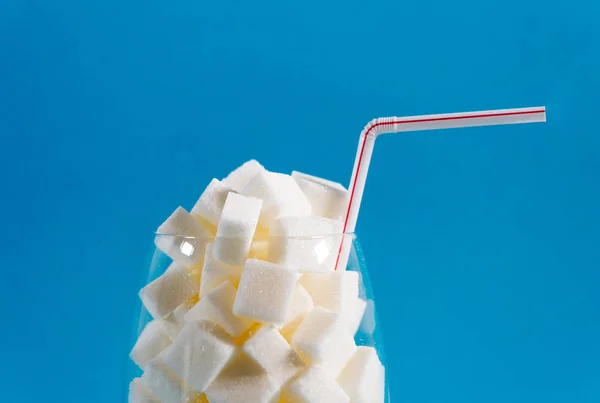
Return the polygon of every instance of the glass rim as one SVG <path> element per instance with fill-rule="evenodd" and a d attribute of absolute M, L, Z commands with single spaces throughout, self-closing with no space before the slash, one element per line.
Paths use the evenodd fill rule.
<path fill-rule="evenodd" d="M 335 233 L 318 234 L 308 235 L 293 235 L 289 236 L 285 235 L 267 235 L 263 238 L 252 236 L 252 239 L 257 240 L 272 238 L 299 239 L 316 239 L 336 237 L 356 237 L 355 232 L 337 232 Z M 154 232 L 154 237 L 200 240 L 230 239 L 247 239 L 246 237 L 238 236 L 219 236 L 215 235 L 207 236 L 198 236 L 178 234 L 174 234 Z"/>

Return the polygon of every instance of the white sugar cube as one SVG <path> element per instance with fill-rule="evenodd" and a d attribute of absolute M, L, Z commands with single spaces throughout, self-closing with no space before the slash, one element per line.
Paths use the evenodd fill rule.
<path fill-rule="evenodd" d="M 362 321 L 363 316 L 367 305 L 367 302 L 357 297 L 353 301 L 349 301 L 343 308 L 341 312 L 342 318 L 347 324 L 350 334 L 354 336 L 357 332 Z"/>
<path fill-rule="evenodd" d="M 328 373 L 318 366 L 311 366 L 295 379 L 290 384 L 286 390 L 285 394 L 289 403 L 351 403 L 350 398 Z"/>
<path fill-rule="evenodd" d="M 175 262 L 173 262 L 162 275 L 144 287 L 139 293 L 141 299 L 146 308 L 154 318 L 162 318 L 175 310 L 178 306 L 198 292 L 198 286 L 191 275 L 188 269 Z"/>
<path fill-rule="evenodd" d="M 186 324 L 173 343 L 163 354 L 163 362 L 167 366 L 197 392 L 203 392 L 216 378 L 229 361 L 233 358 L 237 351 L 237 347 L 231 342 L 228 336 L 213 323 L 195 321 Z"/>
<path fill-rule="evenodd" d="M 280 265 L 255 259 L 248 259 L 244 268 L 240 281 L 233 309 L 235 315 L 249 318 L 262 323 L 272 324 L 279 327 L 285 324 L 286 316 L 299 275 L 297 272 Z"/>
<path fill-rule="evenodd" d="M 210 403 L 277 403 L 279 400 L 279 387 L 277 382 L 270 376 L 255 362 L 244 354 L 241 354 L 229 365 L 225 369 L 209 387 L 206 391 L 206 395 Z"/>
<path fill-rule="evenodd" d="M 319 306 L 335 312 L 340 313 L 342 319 L 346 324 L 351 335 L 355 335 L 361 322 L 367 303 L 358 297 L 359 289 L 359 273 L 352 271 L 336 271 L 329 273 L 307 273 L 302 276 L 299 283 L 303 285 L 312 298 L 315 306 Z"/>
<path fill-rule="evenodd" d="M 341 312 L 344 305 L 354 301 L 358 297 L 359 287 L 359 276 L 357 272 L 349 271 L 336 271 L 329 273 L 307 273 L 303 275 L 299 282 L 303 285 L 312 298 L 315 306 L 319 306 L 337 312 Z"/>
<path fill-rule="evenodd" d="M 202 270 L 200 289 L 200 297 L 205 296 L 224 282 L 228 280 L 233 284 L 237 286 L 244 266 L 232 266 L 215 259 L 213 253 L 213 244 L 209 243 L 206 248 L 204 262 Z"/>
<path fill-rule="evenodd" d="M 343 222 L 317 216 L 301 217 L 289 217 L 276 218 L 271 225 L 269 243 L 269 261 L 285 265 L 293 268 L 302 272 L 330 272 L 334 270 L 342 238 Z"/>
<path fill-rule="evenodd" d="M 286 317 L 285 323 L 280 333 L 289 341 L 291 341 L 291 337 L 307 313 L 314 308 L 312 299 L 310 295 L 302 285 L 298 283 L 294 290 L 289 308 Z"/>
<path fill-rule="evenodd" d="M 352 403 L 383 403 L 385 396 L 385 370 L 378 357 L 376 350 L 371 347 L 359 346 L 356 351 L 346 366 L 337 379 L 338 383 L 350 398 Z"/>
<path fill-rule="evenodd" d="M 232 312 L 236 295 L 236 289 L 229 281 L 225 281 L 218 287 L 202 298 L 185 316 L 185 322 L 205 320 L 212 321 L 218 325 L 232 337 L 237 337 L 250 328 L 252 321 L 245 318 L 235 316 Z"/>
<path fill-rule="evenodd" d="M 200 394 L 190 388 L 167 367 L 162 361 L 161 356 L 158 356 L 147 365 L 141 379 L 151 392 L 162 403 L 194 403 L 200 398 Z"/>
<path fill-rule="evenodd" d="M 255 160 L 249 160 L 241 166 L 229 174 L 222 182 L 224 186 L 227 186 L 238 192 L 242 190 L 258 173 L 265 170 L 261 164 Z"/>
<path fill-rule="evenodd" d="M 365 333 L 371 335 L 373 334 L 376 328 L 375 308 L 373 300 L 367 300 L 364 315 L 362 320 L 360 324 L 360 330 Z"/>
<path fill-rule="evenodd" d="M 242 348 L 245 353 L 252 358 L 282 386 L 303 369 L 305 364 L 279 332 L 274 327 L 268 326 L 264 326 L 248 340 L 244 344 Z"/>
<path fill-rule="evenodd" d="M 220 219 L 222 210 L 229 192 L 233 191 L 233 189 L 225 185 L 220 181 L 214 178 L 209 184 L 200 197 L 190 212 L 192 216 L 207 222 L 212 226 L 216 227 Z"/>
<path fill-rule="evenodd" d="M 268 228 L 275 219 L 286 216 L 309 216 L 311 213 L 311 207 L 308 200 L 298 185 L 291 176 L 283 174 L 271 172 L 265 170 L 258 173 L 239 193 L 263 200 L 263 207 L 261 211 L 259 222 L 261 226 Z"/>
<path fill-rule="evenodd" d="M 184 302 L 175 309 L 171 314 L 167 316 L 164 320 L 177 327 L 182 328 L 185 323 L 184 318 L 187 313 L 192 308 L 194 304 L 191 304 L 187 302 Z"/>
<path fill-rule="evenodd" d="M 310 202 L 313 210 L 313 214 L 337 220 L 344 220 L 347 208 L 348 198 L 348 192 L 341 184 L 314 176 L 294 171 L 293 170 L 292 175 Z"/>
<path fill-rule="evenodd" d="M 168 324 L 161 320 L 153 320 L 148 323 L 142 331 L 130 353 L 130 358 L 142 369 L 153 359 L 161 353 L 166 348 L 171 344 L 171 334 L 168 329 Z"/>
<path fill-rule="evenodd" d="M 214 242 L 213 251 L 214 258 L 224 263 L 234 266 L 243 264 L 248 255 L 261 211 L 262 201 L 256 198 L 244 196 L 234 193 L 229 193 L 223 209 L 217 230 L 217 235 Z"/>
<path fill-rule="evenodd" d="M 323 370 L 327 372 L 331 377 L 335 378 L 344 367 L 356 349 L 354 341 L 347 328 L 347 324 L 342 320 L 339 314 L 320 307 L 315 307 L 306 317 L 300 325 L 292 338 L 292 345 L 300 354 L 306 362 L 319 364 Z"/>
<path fill-rule="evenodd" d="M 202 259 L 206 243 L 212 238 L 210 231 L 206 228 L 183 208 L 179 206 L 158 229 L 155 239 L 156 246 L 174 261 L 178 262 L 187 267 L 192 267 Z"/>
<path fill-rule="evenodd" d="M 130 384 L 129 386 L 128 403 L 161 403 L 150 391 L 144 384 L 141 378 L 135 378 Z"/>

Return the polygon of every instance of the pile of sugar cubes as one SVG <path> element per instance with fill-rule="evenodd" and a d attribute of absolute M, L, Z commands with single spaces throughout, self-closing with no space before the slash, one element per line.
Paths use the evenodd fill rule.
<path fill-rule="evenodd" d="M 175 236 L 157 236 L 155 243 L 172 261 L 166 272 L 139 291 L 143 304 L 154 319 L 145 326 L 130 354 L 131 359 L 145 372 L 130 383 L 129 403 L 383 403 L 385 378 L 383 366 L 374 347 L 357 346 L 354 339 L 367 305 L 359 296 L 359 273 L 335 267 L 342 236 L 342 223 L 347 205 L 347 190 L 340 184 L 298 172 L 287 175 L 268 171 L 254 159 L 244 164 L 222 180 L 213 179 L 190 212 L 179 206 L 156 232 Z"/>

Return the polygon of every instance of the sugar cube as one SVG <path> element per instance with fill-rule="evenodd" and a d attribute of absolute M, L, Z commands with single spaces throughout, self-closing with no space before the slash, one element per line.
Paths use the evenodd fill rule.
<path fill-rule="evenodd" d="M 291 337 L 307 313 L 314 308 L 312 299 L 310 295 L 302 285 L 298 283 L 295 288 L 292 297 L 290 305 L 288 309 L 284 326 L 281 330 L 281 334 L 289 341 L 291 341 Z"/>
<path fill-rule="evenodd" d="M 179 328 L 183 327 L 185 323 L 184 318 L 185 314 L 195 305 L 195 303 L 191 304 L 186 301 L 178 306 L 171 314 L 167 316 L 164 320 L 175 326 L 179 327 Z"/>
<path fill-rule="evenodd" d="M 359 346 L 354 354 L 351 358 L 346 366 L 337 379 L 338 383 L 350 398 L 352 403 L 383 403 L 385 396 L 385 370 L 379 359 L 376 351 L 373 347 Z"/>
<path fill-rule="evenodd" d="M 232 266 L 215 259 L 213 253 L 213 243 L 209 243 L 206 247 L 205 256 L 202 272 L 200 287 L 200 297 L 202 297 L 209 293 L 220 285 L 225 281 L 229 280 L 232 284 L 237 285 L 243 269 L 243 266 Z"/>
<path fill-rule="evenodd" d="M 336 220 L 344 220 L 348 201 L 348 192 L 341 184 L 314 176 L 295 171 L 293 171 L 291 176 L 294 178 L 310 202 L 313 210 L 313 214 L 324 217 L 330 218 Z"/>
<path fill-rule="evenodd" d="M 228 366 L 221 373 L 214 382 L 210 385 L 206 391 L 206 395 L 210 403 L 277 403 L 279 399 L 279 387 L 277 382 L 270 376 L 255 362 L 245 354 L 241 354 Z"/>
<path fill-rule="evenodd" d="M 139 293 L 141 299 L 146 308 L 154 318 L 161 318 L 167 315 L 177 308 L 178 306 L 198 292 L 198 287 L 195 282 L 188 269 L 175 262 L 173 262 L 161 276 L 144 287 Z"/>
<path fill-rule="evenodd" d="M 236 337 L 240 335 L 250 328 L 252 321 L 245 318 L 235 316 L 232 312 L 236 295 L 236 289 L 230 281 L 226 281 L 202 298 L 185 316 L 185 322 L 205 320 L 212 321 L 218 325 L 232 337 Z"/>
<path fill-rule="evenodd" d="M 241 194 L 257 198 L 263 200 L 263 207 L 261 211 L 259 222 L 261 226 L 268 228 L 275 219 L 285 216 L 307 216 L 311 214 L 311 207 L 308 200 L 298 185 L 291 176 L 283 174 L 271 172 L 265 170 L 260 172 L 241 190 Z"/>
<path fill-rule="evenodd" d="M 162 361 L 162 357 L 158 356 L 147 365 L 141 379 L 151 392 L 162 403 L 195 403 L 200 399 L 201 395 L 190 388 L 169 369 Z"/>
<path fill-rule="evenodd" d="M 350 398 L 328 373 L 318 366 L 311 366 L 290 383 L 285 393 L 289 403 L 351 403 Z"/>
<path fill-rule="evenodd" d="M 223 185 L 229 187 L 238 192 L 242 190 L 249 182 L 252 179 L 260 172 L 265 170 L 261 164 L 255 160 L 249 160 L 241 166 L 232 172 L 222 181 Z"/>
<path fill-rule="evenodd" d="M 341 314 L 341 319 L 346 323 L 351 335 L 355 335 L 361 322 L 367 303 L 358 297 L 359 289 L 359 273 L 352 271 L 336 271 L 329 273 L 307 273 L 302 276 L 299 283 L 303 285 L 312 298 L 315 306 L 319 306 Z"/>
<path fill-rule="evenodd" d="M 130 358 L 142 369 L 153 359 L 172 343 L 171 334 L 168 329 L 168 325 L 163 320 L 152 320 L 144 328 L 130 353 Z"/>
<path fill-rule="evenodd" d="M 306 362 L 318 364 L 333 378 L 337 376 L 346 364 L 354 352 L 356 348 L 354 341 L 347 328 L 347 324 L 341 319 L 340 314 L 327 310 L 321 307 L 315 307 L 306 317 L 300 325 L 292 338 L 292 344 Z"/>
<path fill-rule="evenodd" d="M 163 354 L 163 362 L 193 389 L 198 392 L 203 392 L 216 378 L 229 361 L 233 358 L 237 351 L 237 347 L 231 342 L 227 334 L 221 330 L 213 323 L 204 321 L 195 321 L 186 324 L 173 343 Z"/>
<path fill-rule="evenodd" d="M 150 391 L 144 384 L 140 378 L 136 378 L 130 383 L 129 387 L 128 402 L 131 403 L 161 403 L 154 396 Z"/>
<path fill-rule="evenodd" d="M 213 254 L 216 259 L 224 263 L 234 266 L 243 264 L 248 255 L 261 211 L 262 201 L 256 198 L 244 196 L 234 193 L 229 193 L 226 200 L 217 229 L 217 235 L 214 242 L 213 249 Z"/>
<path fill-rule="evenodd" d="M 367 300 L 365 309 L 364 316 L 360 324 L 360 331 L 370 335 L 374 333 L 376 327 L 375 308 L 373 300 Z"/>
<path fill-rule="evenodd" d="M 289 266 L 302 272 L 330 272 L 334 270 L 342 236 L 343 222 L 317 216 L 301 217 L 288 216 L 274 220 L 270 230 L 269 247 L 269 261 Z"/>
<path fill-rule="evenodd" d="M 233 307 L 233 314 L 252 319 L 259 322 L 272 324 L 279 327 L 285 324 L 286 316 L 299 275 L 297 272 L 280 265 L 255 259 L 248 259 L 243 271 Z"/>
<path fill-rule="evenodd" d="M 220 218 L 222 210 L 229 192 L 233 191 L 233 189 L 225 185 L 217 179 L 212 179 L 212 180 L 202 194 L 190 212 L 194 217 L 207 222 L 212 226 L 217 227 Z"/>
<path fill-rule="evenodd" d="M 337 312 L 341 312 L 344 305 L 354 301 L 358 297 L 359 287 L 359 276 L 357 272 L 349 271 L 337 271 L 328 273 L 305 273 L 299 281 L 311 296 L 315 306 L 319 306 Z"/>
<path fill-rule="evenodd" d="M 206 243 L 212 238 L 211 233 L 182 207 L 178 207 L 158 229 L 155 239 L 156 246 L 168 256 L 175 261 L 187 267 L 192 267 L 202 259 Z"/>
<path fill-rule="evenodd" d="M 349 301 L 342 309 L 341 314 L 343 320 L 347 323 L 349 331 L 351 335 L 355 335 L 357 332 L 362 321 L 363 317 L 367 304 L 367 302 L 357 297 L 353 300 Z"/>
<path fill-rule="evenodd" d="M 293 377 L 304 367 L 304 363 L 299 356 L 291 347 L 283 337 L 274 327 L 268 326 L 264 326 L 248 340 L 245 343 L 242 348 L 247 355 L 252 358 L 282 386 L 288 382 Z"/>

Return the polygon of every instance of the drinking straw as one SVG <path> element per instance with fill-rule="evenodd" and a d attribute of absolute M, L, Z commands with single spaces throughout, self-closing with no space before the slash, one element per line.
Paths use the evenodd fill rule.
<path fill-rule="evenodd" d="M 349 189 L 350 193 L 347 210 L 344 222 L 343 233 L 353 233 L 355 229 L 366 181 L 375 141 L 378 136 L 384 134 L 414 131 L 444 129 L 466 127 L 500 125 L 541 122 L 546 122 L 546 112 L 545 107 L 537 107 L 443 114 L 428 115 L 405 117 L 390 117 L 374 119 L 366 125 L 361 133 Z M 349 249 L 346 241 L 347 237 L 343 237 L 336 263 L 336 270 L 342 257 L 344 266 L 347 261 L 347 256 Z"/>

